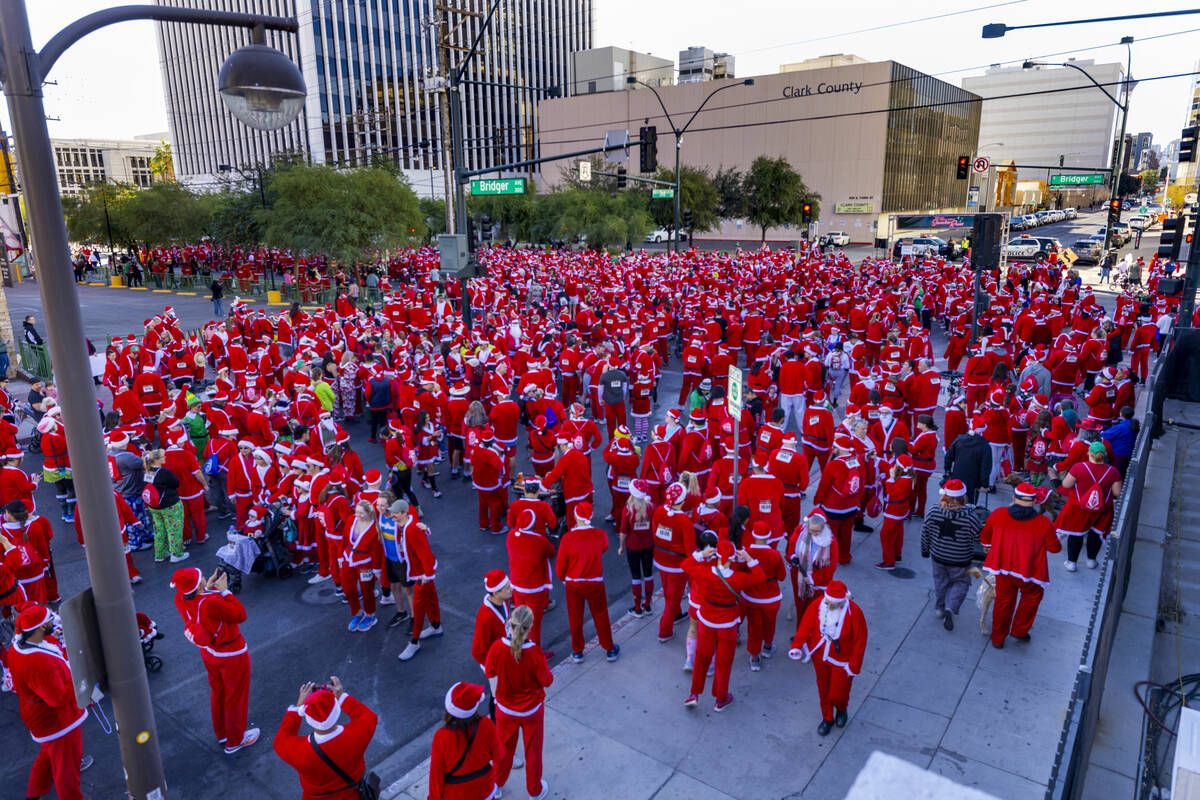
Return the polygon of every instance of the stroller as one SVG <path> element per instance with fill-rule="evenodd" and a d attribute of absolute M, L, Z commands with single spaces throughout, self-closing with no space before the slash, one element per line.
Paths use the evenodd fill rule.
<path fill-rule="evenodd" d="M 156 640 L 163 638 L 163 634 L 157 630 L 156 623 L 146 614 L 139 611 L 136 615 L 139 634 L 143 652 L 145 666 L 148 673 L 152 673 L 160 671 L 163 665 L 162 659 L 158 656 L 152 654 Z"/>
<path fill-rule="evenodd" d="M 286 544 L 295 540 L 295 525 L 290 515 L 280 502 L 275 502 L 266 507 L 258 506 L 251 508 L 247 522 L 241 532 L 232 527 L 227 534 L 228 542 L 217 550 L 218 566 L 228 575 L 230 592 L 240 593 L 243 574 L 254 572 L 286 579 L 294 573 L 291 552 Z"/>

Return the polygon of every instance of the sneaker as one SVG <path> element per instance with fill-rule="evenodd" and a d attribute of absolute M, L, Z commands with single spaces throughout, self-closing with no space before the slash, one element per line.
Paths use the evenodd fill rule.
<path fill-rule="evenodd" d="M 644 617 L 644 612 L 640 607 L 636 606 L 632 606 L 628 609 L 628 613 L 635 618 L 640 619 Z"/>
<path fill-rule="evenodd" d="M 570 658 L 573 663 L 579 664 L 583 662 L 584 658 L 583 653 L 579 652 L 572 652 Z"/>
<path fill-rule="evenodd" d="M 714 705 L 714 712 L 722 712 L 732 704 L 734 697 L 731 693 L 727 693 L 724 699 L 717 701 Z"/>
<path fill-rule="evenodd" d="M 694 665 L 694 658 L 688 655 L 683 663 L 683 671 L 690 673 L 693 669 Z"/>
<path fill-rule="evenodd" d="M 137 585 L 143 582 L 143 578 L 140 574 L 132 577 L 130 580 L 131 585 Z"/>
<path fill-rule="evenodd" d="M 443 495 L 443 493 L 439 490 L 434 490 L 431 495 L 436 499 L 440 499 Z"/>
<path fill-rule="evenodd" d="M 762 651 L 761 655 L 766 658 L 770 658 L 774 654 L 775 650 L 773 644 L 763 644 Z"/>
<path fill-rule="evenodd" d="M 671 641 L 674 637 L 674 631 L 665 636 L 660 635 L 657 640 L 661 643 L 665 643 Z"/>
<path fill-rule="evenodd" d="M 409 661 L 414 657 L 420 649 L 420 643 L 410 641 L 404 650 L 399 655 L 399 660 L 404 661 Z"/>
<path fill-rule="evenodd" d="M 863 521 L 856 521 L 853 527 L 853 531 L 858 532 L 870 533 L 874 532 L 874 528 Z"/>
<path fill-rule="evenodd" d="M 537 795 L 530 798 L 530 800 L 545 800 L 548 796 L 548 785 L 544 778 L 541 782 L 541 791 Z"/>
<path fill-rule="evenodd" d="M 245 733 L 241 743 L 235 746 L 231 747 L 227 745 L 224 749 L 225 754 L 229 755 L 252 745 L 258 740 L 260 733 L 259 728 L 249 728 Z"/>
<path fill-rule="evenodd" d="M 332 575 L 322 575 L 318 574 L 311 577 L 307 581 L 309 585 L 316 585 L 331 579 Z"/>
<path fill-rule="evenodd" d="M 754 672 L 761 671 L 761 657 L 752 655 L 750 658 L 750 670 Z"/>
<path fill-rule="evenodd" d="M 618 659 L 620 652 L 620 646 L 615 644 L 614 643 L 614 648 L 605 652 L 607 662 L 614 662 Z"/>
<path fill-rule="evenodd" d="M 441 624 L 425 626 L 420 633 L 419 638 L 423 640 L 434 637 L 439 637 L 443 635 L 444 631 Z"/>
<path fill-rule="evenodd" d="M 173 555 L 169 558 L 171 563 L 179 563 L 186 560 L 190 557 L 190 553 L 184 552 L 179 555 Z"/>
<path fill-rule="evenodd" d="M 394 604 L 394 598 L 392 592 L 389 590 L 380 594 L 380 603 L 385 605 Z"/>
<path fill-rule="evenodd" d="M 1065 567 L 1068 572 L 1076 572 L 1077 568 L 1076 562 L 1068 560 L 1064 562 Z"/>
<path fill-rule="evenodd" d="M 954 629 L 954 614 L 947 609 L 943 614 L 943 626 L 945 630 L 950 631 Z"/>
<path fill-rule="evenodd" d="M 348 604 L 348 600 L 346 596 L 342 590 L 339 588 L 334 592 L 342 604 Z"/>
<path fill-rule="evenodd" d="M 409 619 L 409 613 L 405 610 L 396 613 L 389 622 L 387 626 L 389 629 L 398 627 Z"/>
<path fill-rule="evenodd" d="M 378 621 L 376 615 L 364 615 L 360 621 L 357 628 L 358 632 L 364 632 L 370 630 Z"/>
<path fill-rule="evenodd" d="M 894 564 L 888 564 L 884 562 L 880 562 L 875 565 L 875 568 L 881 570 L 891 572 L 894 568 Z"/>
<path fill-rule="evenodd" d="M 1097 568 L 1098 564 L 1096 560 L 1090 558 L 1086 560 L 1086 564 L 1087 568 L 1092 569 Z"/>
<path fill-rule="evenodd" d="M 688 612 L 682 612 L 674 618 L 674 624 L 678 624 L 690 618 Z"/>
<path fill-rule="evenodd" d="M 351 617 L 346 630 L 353 632 L 357 630 L 364 617 L 362 614 L 356 614 Z"/>
<path fill-rule="evenodd" d="M 685 707 L 690 709 L 696 707 L 698 703 L 698 696 L 694 693 L 688 695 L 684 702 Z"/>

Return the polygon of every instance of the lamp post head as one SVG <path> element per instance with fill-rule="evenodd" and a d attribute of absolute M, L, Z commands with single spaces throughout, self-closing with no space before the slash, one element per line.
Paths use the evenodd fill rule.
<path fill-rule="evenodd" d="M 1025 61 L 1022 65 L 1022 69 L 1026 70 L 1031 69 L 1037 66 L 1039 66 L 1038 62 L 1030 61 Z"/>
<path fill-rule="evenodd" d="M 1122 37 L 1119 43 L 1125 45 L 1131 45 L 1134 41 L 1134 37 L 1130 36 Z"/>
<path fill-rule="evenodd" d="M 226 60 L 219 71 L 218 88 L 222 99 L 231 113 L 247 126 L 260 130 L 273 130 L 283 127 L 295 119 L 303 107 L 307 94 L 305 83 L 299 69 L 285 54 L 273 48 L 259 44 L 251 44 L 234 51 Z"/>
<path fill-rule="evenodd" d="M 1002 38 L 1008 29 L 1006 25 L 1002 23 L 991 23 L 982 27 L 982 38 L 988 39 L 995 38 Z"/>

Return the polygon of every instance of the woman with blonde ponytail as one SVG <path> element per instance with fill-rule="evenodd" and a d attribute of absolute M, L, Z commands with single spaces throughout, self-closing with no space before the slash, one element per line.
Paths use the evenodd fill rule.
<path fill-rule="evenodd" d="M 545 689 L 554 682 L 544 654 L 538 645 L 528 639 L 535 618 L 529 606 L 520 605 L 515 607 L 506 625 L 507 635 L 493 643 L 486 658 L 485 669 L 495 700 L 497 733 L 503 753 L 496 772 L 496 786 L 503 787 L 511 772 L 519 733 L 524 736 L 527 793 L 534 800 L 543 800 L 547 795 L 547 785 L 542 779 L 542 750 L 544 730 L 544 707 Z"/>

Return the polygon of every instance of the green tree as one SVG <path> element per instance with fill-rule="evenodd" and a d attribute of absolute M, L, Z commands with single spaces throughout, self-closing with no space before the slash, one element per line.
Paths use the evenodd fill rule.
<path fill-rule="evenodd" d="M 441 199 L 429 197 L 419 198 L 418 205 L 419 211 L 426 224 L 428 235 L 432 237 L 446 232 L 445 219 L 445 202 Z"/>
<path fill-rule="evenodd" d="M 681 227 L 683 211 L 688 210 L 692 212 L 692 229 L 698 231 L 710 231 L 719 224 L 721 216 L 717 213 L 721 198 L 707 170 L 682 165 L 680 180 Z M 659 227 L 672 228 L 674 223 L 674 200 L 659 199 L 655 200 L 651 199 L 650 209 L 655 222 Z M 674 182 L 674 170 L 660 169 L 655 178 L 662 181 Z"/>
<path fill-rule="evenodd" d="M 785 158 L 774 158 L 759 156 L 752 164 L 743 181 L 743 192 L 745 196 L 745 216 L 761 229 L 761 241 L 765 242 L 766 228 L 787 224 L 801 224 L 802 206 L 806 201 L 812 203 L 812 216 L 818 219 L 820 197 L 806 186 L 801 176 L 793 169 Z"/>
<path fill-rule="evenodd" d="M 526 189 L 524 195 L 493 195 L 467 196 L 468 216 L 482 227 L 500 225 L 500 236 L 520 241 L 528 241 L 531 237 L 534 208 L 541 199 L 536 193 L 536 186 L 532 180 L 527 179 L 525 185 Z"/>
<path fill-rule="evenodd" d="M 160 182 L 175 182 L 171 144 L 162 140 L 155 148 L 155 152 L 150 161 L 151 172 Z"/>
<path fill-rule="evenodd" d="M 129 185 L 104 182 L 96 182 L 86 186 L 79 195 L 63 197 L 62 204 L 70 241 L 77 243 L 95 243 L 107 246 L 110 232 L 115 246 L 130 249 L 136 248 L 137 241 L 132 233 L 127 209 L 129 200 L 136 191 Z"/>
<path fill-rule="evenodd" d="M 209 197 L 203 197 L 180 183 L 153 183 L 148 187 L 132 193 L 124 205 L 124 209 L 127 214 L 130 233 L 135 240 L 150 246 L 193 242 L 207 234 L 212 214 L 213 200 Z"/>
<path fill-rule="evenodd" d="M 289 248 L 297 252 L 324 253 L 345 264 L 360 263 L 379 251 L 417 243 L 425 239 L 426 225 L 415 194 L 402 176 L 384 168 L 368 167 L 340 171 L 324 165 L 293 165 L 274 172 L 269 183 L 276 197 L 272 206 L 263 213 L 265 243 L 270 246 Z"/>
<path fill-rule="evenodd" d="M 1142 192 L 1153 192 L 1157 187 L 1159 180 L 1158 169 L 1147 169 L 1140 173 Z"/>
<path fill-rule="evenodd" d="M 590 248 L 622 248 L 642 239 L 653 226 L 653 221 L 645 205 L 645 193 L 617 193 L 573 188 L 551 194 L 539 200 L 537 211 L 538 229 L 545 232 L 548 240 L 572 243 L 581 238 Z"/>
<path fill-rule="evenodd" d="M 719 197 L 717 213 L 721 219 L 733 219 L 743 217 L 745 213 L 745 197 L 743 191 L 743 173 L 735 167 L 722 167 L 713 174 L 712 184 Z"/>
<path fill-rule="evenodd" d="M 255 247 L 263 242 L 262 214 L 263 210 L 260 195 L 257 190 L 240 190 L 231 188 L 212 197 L 212 211 L 209 224 L 209 233 L 215 242 L 224 246 L 244 246 Z"/>

